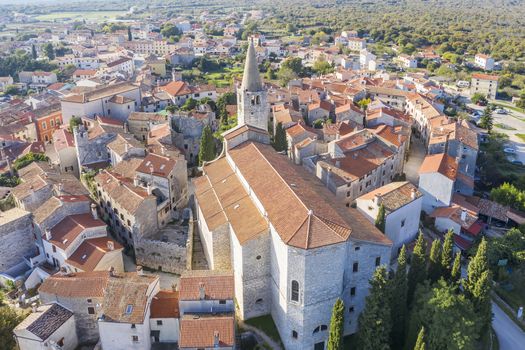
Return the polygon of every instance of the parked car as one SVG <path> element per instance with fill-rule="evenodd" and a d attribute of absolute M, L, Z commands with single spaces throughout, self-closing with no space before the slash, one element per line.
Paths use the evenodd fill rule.
<path fill-rule="evenodd" d="M 509 147 L 505 147 L 503 151 L 506 153 L 513 154 L 517 153 L 515 152 L 517 151 L 513 148 Z"/>
<path fill-rule="evenodd" d="M 518 160 L 513 160 L 511 163 L 513 164 L 522 166 L 523 164 L 524 163 Z"/>
<path fill-rule="evenodd" d="M 496 112 L 498 114 L 506 114 L 509 112 L 503 108 L 499 108 L 501 109 L 496 109 L 495 113 Z"/>

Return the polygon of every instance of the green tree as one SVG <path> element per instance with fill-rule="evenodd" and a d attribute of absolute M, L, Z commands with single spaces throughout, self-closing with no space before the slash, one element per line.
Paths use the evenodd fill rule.
<path fill-rule="evenodd" d="M 45 56 L 48 57 L 49 60 L 53 60 L 55 58 L 55 54 L 53 46 L 51 43 L 47 43 L 43 45 L 43 51 Z"/>
<path fill-rule="evenodd" d="M 461 275 L 461 253 L 457 252 L 455 256 L 450 276 L 450 281 L 455 284 L 456 284 L 460 281 Z"/>
<path fill-rule="evenodd" d="M 2 306 L 0 309 L 0 340 L 1 344 L 0 347 L 2 349 L 9 350 L 17 348 L 16 343 L 13 336 L 13 331 L 16 326 L 25 318 L 14 309 L 9 306 Z"/>
<path fill-rule="evenodd" d="M 480 93 L 475 93 L 471 98 L 471 102 L 475 104 L 476 104 L 480 103 L 485 104 L 488 102 L 486 96 Z"/>
<path fill-rule="evenodd" d="M 414 350 L 424 350 L 426 349 L 425 336 L 425 327 L 421 327 L 421 329 L 418 335 L 418 337 L 416 343 L 414 347 Z"/>
<path fill-rule="evenodd" d="M 46 155 L 38 153 L 37 153 L 30 152 L 25 155 L 15 160 L 12 165 L 14 170 L 19 170 L 23 168 L 33 162 L 37 161 L 41 161 L 45 162 L 49 161 L 49 159 Z"/>
<path fill-rule="evenodd" d="M 418 333 L 422 326 L 425 327 L 426 337 L 426 341 L 428 349 L 465 350 L 474 350 L 479 333 L 478 319 L 470 300 L 463 295 L 457 293 L 455 286 L 449 285 L 441 278 L 438 282 L 431 287 L 428 283 L 420 284 L 416 292 L 414 304 L 410 317 L 410 323 L 407 341 L 410 349 L 415 344 Z"/>
<path fill-rule="evenodd" d="M 285 87 L 290 81 L 298 78 L 298 76 L 292 69 L 288 68 L 281 67 L 278 72 L 277 76 L 281 85 L 281 86 Z"/>
<path fill-rule="evenodd" d="M 72 117 L 69 122 L 69 131 L 72 132 L 73 132 L 76 126 L 82 125 L 82 119 L 79 117 Z"/>
<path fill-rule="evenodd" d="M 486 129 L 489 133 L 492 131 L 493 127 L 493 118 L 491 110 L 489 108 L 485 108 L 485 109 L 481 118 L 478 124 L 481 128 Z"/>
<path fill-rule="evenodd" d="M 314 63 L 312 68 L 315 73 L 323 75 L 331 73 L 335 70 L 332 66 L 326 59 L 322 54 Z"/>
<path fill-rule="evenodd" d="M 298 75 L 301 75 L 303 71 L 302 59 L 299 57 L 291 57 L 284 60 L 281 65 L 281 68 L 288 69 L 289 69 L 293 72 Z"/>
<path fill-rule="evenodd" d="M 385 208 L 383 204 L 382 203 L 379 207 L 378 213 L 375 221 L 375 225 L 381 232 L 385 233 L 385 228 L 386 220 L 385 215 L 386 217 L 386 212 Z"/>
<path fill-rule="evenodd" d="M 464 283 L 465 294 L 473 301 L 475 312 L 479 315 L 483 329 L 487 330 L 490 325 L 491 317 L 492 319 L 491 308 L 491 281 L 492 281 L 487 254 L 487 241 L 483 238 L 477 249 L 476 254 L 469 263 L 467 271 L 467 277 Z"/>
<path fill-rule="evenodd" d="M 454 242 L 453 237 L 454 234 L 452 230 L 448 230 L 448 231 L 445 237 L 441 254 L 441 272 L 445 279 L 449 279 L 450 277 L 452 267 L 453 253 Z"/>
<path fill-rule="evenodd" d="M 397 259 L 398 266 L 390 283 L 390 293 L 391 317 L 392 327 L 390 335 L 390 343 L 394 350 L 402 349 L 404 344 L 408 310 L 407 307 L 407 257 L 405 244 L 403 245 Z"/>
<path fill-rule="evenodd" d="M 333 307 L 331 319 L 330 324 L 329 339 L 328 337 L 327 350 L 343 350 L 343 344 L 344 318 L 344 304 L 342 300 L 338 298 L 335 303 Z"/>
<path fill-rule="evenodd" d="M 190 98 L 187 99 L 181 107 L 181 110 L 186 111 L 190 111 L 194 109 L 198 105 L 198 101 L 190 97 Z"/>
<path fill-rule="evenodd" d="M 423 233 L 420 232 L 415 245 L 411 259 L 409 272 L 408 275 L 408 298 L 407 300 L 409 304 L 412 302 L 417 285 L 423 282 L 427 277 L 426 271 L 427 267 L 426 244 Z"/>
<path fill-rule="evenodd" d="M 286 151 L 287 151 L 288 147 L 286 136 L 286 133 L 283 127 L 281 122 L 279 122 L 276 127 L 276 130 L 273 142 L 273 146 L 275 150 L 279 152 Z"/>
<path fill-rule="evenodd" d="M 7 85 L 4 89 L 4 94 L 7 95 L 18 95 L 20 92 L 17 86 L 15 85 Z"/>
<path fill-rule="evenodd" d="M 358 339 L 359 349 L 390 350 L 389 342 L 391 329 L 391 317 L 389 291 L 389 285 L 387 277 L 387 272 L 385 266 L 379 266 L 376 270 L 370 284 L 369 294 L 366 298 L 366 303 L 365 308 L 359 317 L 359 328 Z"/>
<path fill-rule="evenodd" d="M 200 145 L 199 154 L 199 165 L 202 165 L 206 161 L 210 161 L 214 159 L 216 155 L 216 147 L 215 142 L 210 126 L 206 125 L 203 129 Z"/>
<path fill-rule="evenodd" d="M 38 56 L 37 57 L 37 53 L 36 48 L 34 44 L 32 44 L 31 49 L 32 57 L 35 61 L 36 60 Z"/>
<path fill-rule="evenodd" d="M 436 282 L 440 278 L 442 273 L 441 268 L 440 256 L 441 254 L 441 242 L 439 239 L 435 239 L 432 243 L 430 252 L 428 270 L 428 277 L 431 282 Z"/>
<path fill-rule="evenodd" d="M 132 41 L 133 37 L 132 38 L 131 26 L 129 26 L 127 27 L 128 41 Z"/>

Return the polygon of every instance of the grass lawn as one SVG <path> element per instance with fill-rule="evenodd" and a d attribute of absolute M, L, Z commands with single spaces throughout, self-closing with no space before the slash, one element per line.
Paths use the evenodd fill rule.
<path fill-rule="evenodd" d="M 518 134 L 514 134 L 522 140 L 525 141 L 525 134 L 521 133 L 516 133 Z"/>
<path fill-rule="evenodd" d="M 496 126 L 496 127 L 501 129 L 508 130 L 517 130 L 517 129 L 505 124 L 501 123 L 498 123 L 494 125 Z"/>
<path fill-rule="evenodd" d="M 55 12 L 47 14 L 36 16 L 36 19 L 42 21 L 48 21 L 70 19 L 77 19 L 82 18 L 88 20 L 95 20 L 99 21 L 116 19 L 117 16 L 123 15 L 127 12 L 125 11 L 79 11 L 77 12 Z"/>
<path fill-rule="evenodd" d="M 240 66 L 236 67 L 230 68 L 224 68 L 223 70 L 205 74 L 203 79 L 206 79 L 209 84 L 212 84 L 218 87 L 226 87 L 231 84 L 232 80 L 235 76 L 241 76 L 243 72 L 243 68 Z"/>
<path fill-rule="evenodd" d="M 256 327 L 262 331 L 272 339 L 278 343 L 282 344 L 282 342 L 279 334 L 271 315 L 267 315 L 263 316 L 257 317 L 245 321 L 246 324 Z"/>

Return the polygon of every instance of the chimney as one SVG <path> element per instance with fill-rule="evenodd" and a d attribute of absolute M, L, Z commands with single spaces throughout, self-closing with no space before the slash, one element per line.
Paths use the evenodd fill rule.
<path fill-rule="evenodd" d="M 466 221 L 467 213 L 468 212 L 464 209 L 462 209 L 461 214 L 461 221 Z"/>
<path fill-rule="evenodd" d="M 108 240 L 107 243 L 107 248 L 109 251 L 113 251 L 115 249 L 114 244 L 114 242 L 110 240 Z"/>
<path fill-rule="evenodd" d="M 150 183 L 148 183 L 147 186 L 147 193 L 148 195 L 152 195 L 153 187 L 154 186 Z"/>
<path fill-rule="evenodd" d="M 91 209 L 91 213 L 94 220 L 97 220 L 98 219 L 98 215 L 97 208 L 96 204 L 92 203 L 90 207 Z"/>
<path fill-rule="evenodd" d="M 140 185 L 140 178 L 137 176 L 135 176 L 134 179 L 134 186 L 136 186 L 136 187 Z"/>
<path fill-rule="evenodd" d="M 414 187 L 411 191 L 411 199 L 414 200 L 416 199 L 417 195 L 417 191 Z"/>
<path fill-rule="evenodd" d="M 46 240 L 49 240 L 47 241 L 51 240 L 52 236 L 51 231 L 49 228 L 46 228 L 45 231 L 45 236 Z"/>
<path fill-rule="evenodd" d="M 220 339 L 219 334 L 219 332 L 218 331 L 214 331 L 214 348 L 218 348 L 219 346 Z"/>
<path fill-rule="evenodd" d="M 37 304 L 34 302 L 31 304 L 32 312 L 35 313 L 39 310 L 38 309 Z"/>
<path fill-rule="evenodd" d="M 125 153 L 128 153 L 129 151 L 129 144 L 126 142 L 124 145 L 125 149 Z"/>
<path fill-rule="evenodd" d="M 205 288 L 204 283 L 201 282 L 199 285 L 199 298 L 200 300 L 204 300 L 205 298 Z"/>
<path fill-rule="evenodd" d="M 58 195 L 63 195 L 63 185 L 60 181 L 60 183 L 58 183 Z"/>
<path fill-rule="evenodd" d="M 110 277 L 114 277 L 115 275 L 114 267 L 112 266 L 110 266 L 109 271 L 109 273 Z"/>
<path fill-rule="evenodd" d="M 128 133 L 129 132 L 128 123 L 126 122 L 124 122 L 123 127 L 125 133 Z"/>
<path fill-rule="evenodd" d="M 381 205 L 382 201 L 381 193 L 377 193 L 374 197 L 374 203 L 379 207 Z"/>
<path fill-rule="evenodd" d="M 142 276 L 144 275 L 143 268 L 143 267 L 139 265 L 136 267 L 136 271 L 138 276 Z"/>

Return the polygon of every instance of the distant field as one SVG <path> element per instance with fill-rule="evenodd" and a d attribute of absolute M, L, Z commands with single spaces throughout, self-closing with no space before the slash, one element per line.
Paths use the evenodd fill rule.
<path fill-rule="evenodd" d="M 43 15 L 35 16 L 36 20 L 45 21 L 61 20 L 70 19 L 81 19 L 101 21 L 106 20 L 111 20 L 116 19 L 117 16 L 124 15 L 127 11 L 81 11 L 77 12 L 55 12 Z"/>

